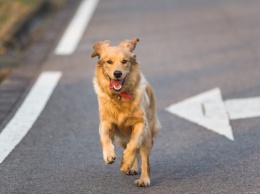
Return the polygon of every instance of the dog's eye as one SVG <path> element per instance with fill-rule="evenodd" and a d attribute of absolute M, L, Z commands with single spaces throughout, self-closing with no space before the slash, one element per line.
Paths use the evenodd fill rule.
<path fill-rule="evenodd" d="M 127 60 L 123 60 L 122 63 L 122 64 L 126 64 L 128 61 Z"/>
<path fill-rule="evenodd" d="M 114 63 L 110 60 L 108 60 L 107 62 L 108 64 L 112 64 Z"/>

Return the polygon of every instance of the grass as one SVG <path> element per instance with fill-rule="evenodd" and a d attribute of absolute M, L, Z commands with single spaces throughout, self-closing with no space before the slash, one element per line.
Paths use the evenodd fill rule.
<path fill-rule="evenodd" d="M 5 78 L 6 77 L 7 77 L 11 71 L 11 68 L 4 68 L 0 69 L 0 84 Z"/>
<path fill-rule="evenodd" d="M 19 21 L 19 19 L 32 10 L 37 3 L 39 3 L 39 1 L 37 0 L 0 0 L 0 41 L 4 40 L 8 35 L 8 33 L 10 29 L 15 23 Z"/>
<path fill-rule="evenodd" d="M 0 56 L 2 61 L 7 51 L 6 49 L 2 44 L 5 40 L 9 38 L 11 29 L 22 17 L 30 12 L 40 1 L 38 0 L 0 0 Z M 0 63 L 0 84 L 4 79 L 11 71 L 11 67 L 6 66 L 1 66 L 1 60 Z"/>
<path fill-rule="evenodd" d="M 29 14 L 43 1 L 48 1 L 48 3 L 51 3 L 51 7 L 52 11 L 58 10 L 67 0 L 0 0 L 0 84 L 3 79 L 9 74 L 14 65 L 18 65 L 16 64 L 19 63 L 20 56 L 22 52 L 21 50 L 8 50 L 5 43 L 12 39 L 12 36 L 10 32 L 16 27 L 25 16 Z M 13 53 L 19 52 L 19 54 L 14 56 Z"/>

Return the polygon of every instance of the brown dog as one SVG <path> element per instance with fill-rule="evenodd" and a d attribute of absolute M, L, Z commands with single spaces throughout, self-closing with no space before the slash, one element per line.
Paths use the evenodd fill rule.
<path fill-rule="evenodd" d="M 116 158 L 113 142 L 115 136 L 120 144 L 124 149 L 120 170 L 128 175 L 136 175 L 138 171 L 138 154 L 140 153 L 142 161 L 141 170 L 141 175 L 140 179 L 135 181 L 136 185 L 145 187 L 150 185 L 150 173 L 149 156 L 154 140 L 159 128 L 159 122 L 157 119 L 155 107 L 155 97 L 150 86 L 139 69 L 139 65 L 136 59 L 136 55 L 132 52 L 139 40 L 138 38 L 133 38 L 135 39 L 122 41 L 118 46 L 110 46 L 110 41 L 96 42 L 93 47 L 94 50 L 91 56 L 94 57 L 98 56 L 99 58 L 96 68 L 95 75 L 93 81 L 95 91 L 97 95 L 99 105 L 100 123 L 99 129 L 101 145 L 103 152 L 103 157 L 106 164 L 112 164 Z"/>

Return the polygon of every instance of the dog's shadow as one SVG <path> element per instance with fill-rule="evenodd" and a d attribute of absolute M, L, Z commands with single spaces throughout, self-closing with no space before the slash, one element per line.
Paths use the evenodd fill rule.
<path fill-rule="evenodd" d="M 152 160 L 152 181 L 154 186 L 168 182 L 172 183 L 173 179 L 174 181 L 179 182 L 182 180 L 194 177 L 195 176 L 207 173 L 213 173 L 221 170 L 225 170 L 229 168 L 235 166 L 242 161 L 249 158 L 252 155 L 260 153 L 259 129 L 254 128 L 244 133 L 236 134 L 235 141 L 225 140 L 223 136 L 216 135 L 212 138 L 194 146 L 184 149 L 181 153 L 174 154 L 174 146 L 172 149 L 172 155 L 167 152 L 162 151 L 163 155 L 152 154 L 156 157 Z"/>

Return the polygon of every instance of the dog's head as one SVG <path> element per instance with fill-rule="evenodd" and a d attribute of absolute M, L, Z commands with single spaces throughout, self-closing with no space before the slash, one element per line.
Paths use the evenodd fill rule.
<path fill-rule="evenodd" d="M 97 55 L 99 59 L 98 63 L 98 67 L 102 68 L 102 72 L 104 76 L 105 75 L 108 82 L 108 87 L 112 90 L 118 92 L 122 90 L 125 84 L 125 82 L 129 75 L 131 71 L 132 66 L 137 63 L 136 62 L 136 57 L 132 50 L 134 50 L 136 45 L 139 40 L 138 38 L 134 38 L 131 40 L 127 40 L 123 41 L 117 46 L 110 46 L 110 41 L 104 41 L 96 42 L 93 46 L 93 52 L 91 56 L 92 57 L 96 57 Z"/>

